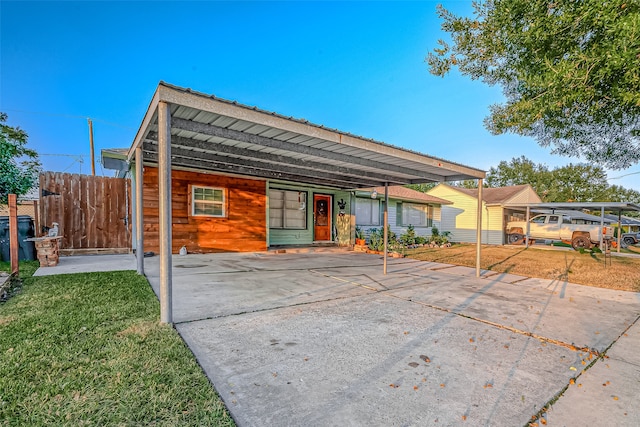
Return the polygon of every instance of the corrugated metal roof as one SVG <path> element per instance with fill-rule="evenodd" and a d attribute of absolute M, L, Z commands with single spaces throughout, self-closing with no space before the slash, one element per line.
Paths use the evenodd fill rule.
<path fill-rule="evenodd" d="M 156 107 L 159 101 L 170 104 L 172 159 L 173 166 L 275 179 L 321 184 L 337 188 L 349 189 L 390 184 L 396 185 L 453 180 L 484 178 L 484 171 L 334 129 L 227 100 L 161 82 L 128 154 L 132 158 L 135 147 L 142 145 L 146 164 L 157 162 L 157 136 L 158 128 Z"/>

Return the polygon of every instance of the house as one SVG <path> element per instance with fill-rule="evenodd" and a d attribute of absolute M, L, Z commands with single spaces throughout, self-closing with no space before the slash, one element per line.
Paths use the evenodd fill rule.
<path fill-rule="evenodd" d="M 441 225 L 441 213 L 442 205 L 452 204 L 449 201 L 402 186 L 389 186 L 388 191 L 389 202 L 388 213 L 388 224 L 390 230 L 398 236 L 405 234 L 409 225 L 413 226 L 417 236 L 427 237 L 431 235 L 433 226 L 440 229 Z M 360 227 L 367 236 L 370 229 L 380 229 L 383 224 L 384 196 L 384 187 L 362 189 L 354 192 L 355 218 L 355 224 Z"/>
<path fill-rule="evenodd" d="M 375 188 L 383 196 L 385 183 L 391 188 L 392 226 L 399 231 L 408 223 L 415 222 L 427 234 L 431 224 L 439 222 L 439 206 L 447 201 L 402 188 L 399 184 L 483 178 L 483 171 L 321 126 L 170 85 L 161 82 L 131 148 L 102 150 L 103 165 L 117 170 L 119 177 L 128 174 L 135 182 L 133 208 L 141 207 L 144 251 L 161 251 L 162 233 L 163 190 L 170 196 L 171 252 L 176 254 L 184 245 L 188 252 L 264 251 L 273 246 L 327 243 L 344 246 L 353 244 L 356 218 L 363 216 L 367 206 L 380 212 L 380 198 L 375 205 L 362 201 L 358 188 Z M 383 225 L 369 212 L 369 225 Z M 171 156 L 162 158 L 163 151 L 168 149 Z M 170 181 L 169 188 L 161 189 L 163 182 Z M 403 210 L 401 220 L 395 213 Z M 134 236 L 138 226 L 134 221 Z"/>
<path fill-rule="evenodd" d="M 479 179 L 485 179 L 484 171 L 312 123 L 160 82 L 144 116 L 124 162 L 133 181 L 134 234 L 138 274 L 144 274 L 143 251 L 159 250 L 160 316 L 162 323 L 172 323 L 172 253 L 178 253 L 183 245 L 192 252 L 265 251 L 270 245 L 328 243 L 349 246 L 355 239 L 355 218 L 352 209 L 352 192 L 360 188 Z M 387 273 L 387 254 L 383 258 L 383 273 Z M 478 263 L 475 275 L 481 275 Z M 103 159 L 113 153 L 103 152 Z"/>
<path fill-rule="evenodd" d="M 611 221 L 611 223 L 615 223 L 617 226 L 619 221 L 623 232 L 630 233 L 636 233 L 640 232 L 640 218 L 635 218 L 623 215 L 620 215 L 620 222 L 618 216 L 618 215 L 609 214 L 605 214 L 605 218 Z"/>
<path fill-rule="evenodd" d="M 538 203 L 542 201 L 529 184 L 522 185 L 492 188 L 482 188 L 482 219 L 481 244 L 504 244 L 506 240 L 505 232 L 506 222 L 517 219 L 524 220 L 524 211 L 504 206 L 510 203 Z M 450 201 L 452 204 L 442 205 L 441 222 L 441 230 L 451 232 L 451 240 L 457 242 L 477 242 L 477 212 L 478 204 L 477 189 L 469 189 L 451 186 L 446 184 L 439 184 L 426 193 Z"/>

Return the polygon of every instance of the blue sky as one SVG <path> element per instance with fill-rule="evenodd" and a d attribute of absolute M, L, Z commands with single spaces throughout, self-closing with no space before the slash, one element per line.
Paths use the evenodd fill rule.
<path fill-rule="evenodd" d="M 437 2 L 123 2 L 0 1 L 0 110 L 9 113 L 9 124 L 25 129 L 29 135 L 29 146 L 40 152 L 45 170 L 90 173 L 87 117 L 93 119 L 97 174 L 112 175 L 98 164 L 100 148 L 129 147 L 156 87 L 160 80 L 389 143 L 486 170 L 502 161 L 524 155 L 535 162 L 554 167 L 581 160 L 554 155 L 533 140 L 512 135 L 494 136 L 485 130 L 482 123 L 490 104 L 502 101 L 501 91 L 453 73 L 444 79 L 430 75 L 424 58 L 443 36 L 435 11 Z M 470 1 L 441 2 L 455 13 L 470 15 Z M 640 190 L 640 173 L 609 182 Z M 638 164 L 628 170 L 608 172 L 610 178 L 640 171 Z"/>

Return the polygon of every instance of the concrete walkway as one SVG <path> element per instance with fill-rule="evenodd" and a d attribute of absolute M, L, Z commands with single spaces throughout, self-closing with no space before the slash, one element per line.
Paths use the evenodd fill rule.
<path fill-rule="evenodd" d="M 58 265 L 53 267 L 39 267 L 33 275 L 35 276 L 42 276 L 94 272 L 120 271 L 125 270 L 136 270 L 136 262 L 135 255 L 131 254 L 117 254 L 113 255 L 107 254 L 99 255 L 60 256 Z"/>
<path fill-rule="evenodd" d="M 599 425 L 640 426 L 640 324 L 640 294 L 610 290 L 486 271 L 481 278 L 474 278 L 474 269 L 406 259 L 390 259 L 389 274 L 383 276 L 380 256 L 347 252 L 298 254 L 221 254 L 173 256 L 173 299 L 175 324 L 240 426 L 299 426 L 444 425 L 523 426 L 541 413 L 547 426 Z M 145 270 L 152 286 L 158 294 L 158 257 L 145 259 Z M 551 402 L 555 402 L 547 412 L 539 412 Z"/>

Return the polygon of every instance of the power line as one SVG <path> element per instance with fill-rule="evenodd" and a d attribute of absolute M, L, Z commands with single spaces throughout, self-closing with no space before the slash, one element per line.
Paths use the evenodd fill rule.
<path fill-rule="evenodd" d="M 65 114 L 59 113 L 43 112 L 23 110 L 18 109 L 2 108 L 0 106 L 0 110 L 4 111 L 43 115 L 52 116 L 70 118 L 87 120 L 88 116 L 84 116 Z M 130 130 L 137 130 L 131 127 L 97 118 L 91 118 L 92 120 L 108 125 L 125 129 Z"/>
<path fill-rule="evenodd" d="M 640 174 L 640 171 L 635 171 L 637 172 L 633 172 L 622 175 L 615 177 L 607 178 L 610 179 L 618 179 L 629 176 L 633 175 Z"/>

